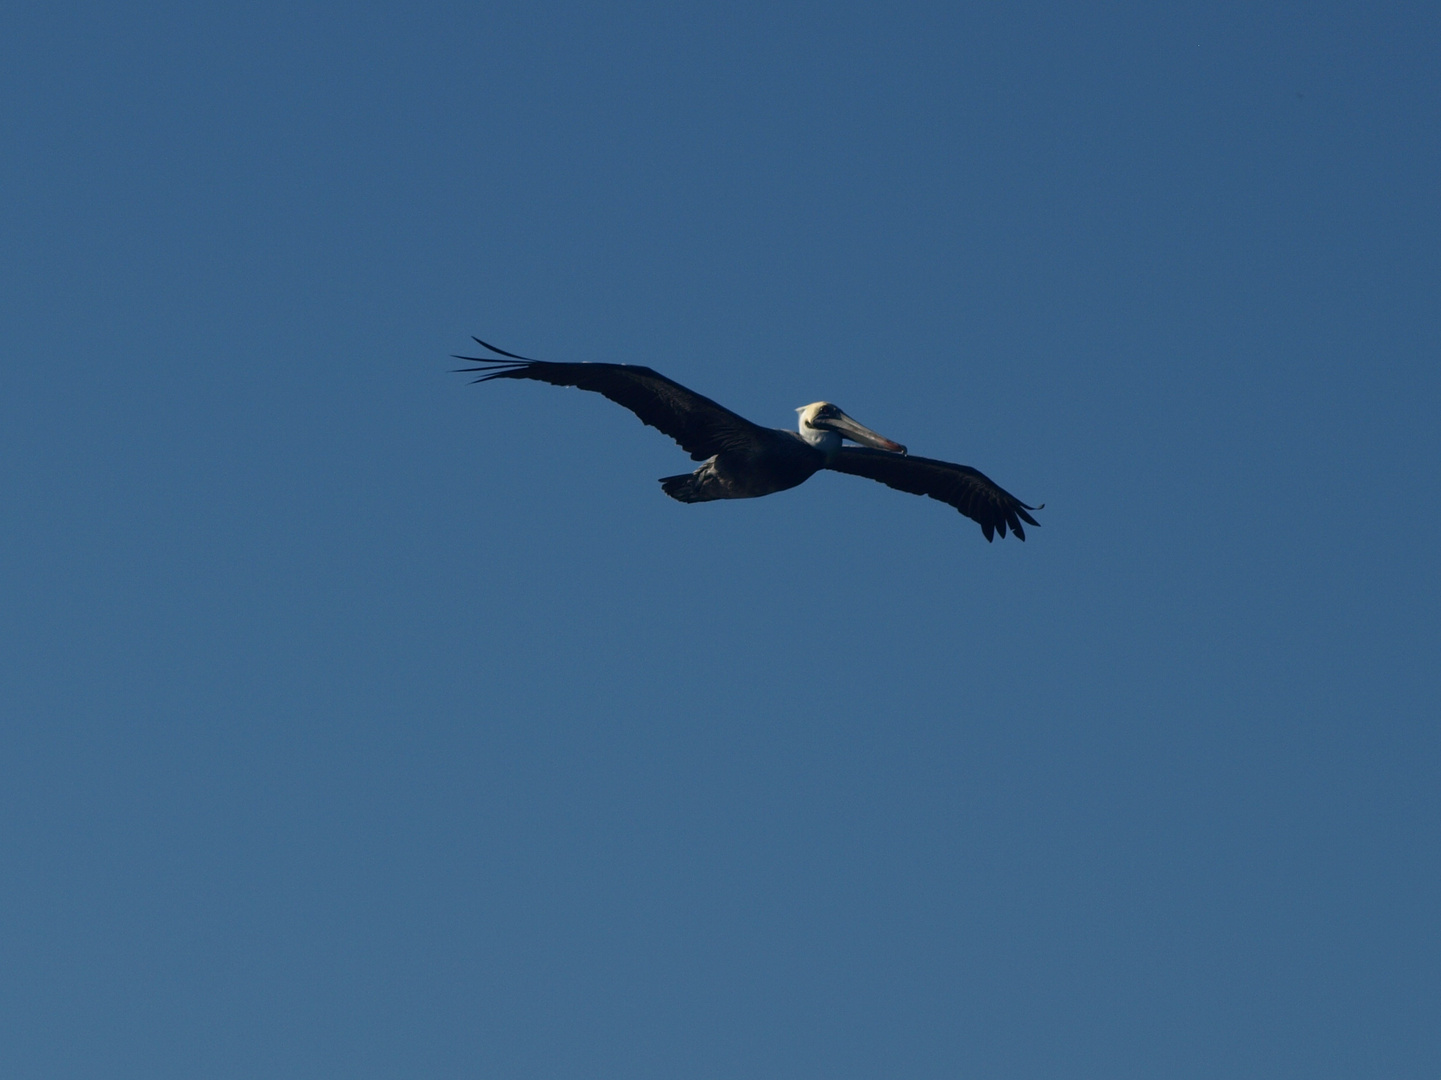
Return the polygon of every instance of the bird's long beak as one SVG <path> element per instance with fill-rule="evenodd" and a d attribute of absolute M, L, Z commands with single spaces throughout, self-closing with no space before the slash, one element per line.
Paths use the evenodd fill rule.
<path fill-rule="evenodd" d="M 877 449 L 905 454 L 907 451 L 905 446 L 888 439 L 867 428 L 842 412 L 839 417 L 823 421 L 822 426 L 829 428 L 851 441 Z"/>

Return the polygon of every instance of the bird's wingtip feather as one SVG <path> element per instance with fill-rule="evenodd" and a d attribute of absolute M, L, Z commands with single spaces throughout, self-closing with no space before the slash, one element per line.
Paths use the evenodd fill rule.
<path fill-rule="evenodd" d="M 484 348 L 499 355 L 508 357 L 514 360 L 523 361 L 529 363 L 543 363 L 539 361 L 506 351 L 484 341 L 476 336 L 472 335 L 473 340 Z"/>

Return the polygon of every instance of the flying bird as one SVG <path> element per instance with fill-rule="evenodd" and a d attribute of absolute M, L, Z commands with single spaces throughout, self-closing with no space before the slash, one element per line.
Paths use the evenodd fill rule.
<path fill-rule="evenodd" d="M 905 447 L 866 428 L 830 402 L 816 402 L 798 409 L 798 432 L 761 427 L 645 366 L 607 363 L 556 363 L 521 357 L 474 338 L 492 357 L 454 356 L 475 366 L 457 371 L 477 374 L 476 383 L 498 379 L 526 379 L 596 392 L 634 412 L 640 420 L 674 439 L 701 466 L 693 472 L 659 479 L 668 496 L 686 503 L 762 496 L 795 487 L 823 469 L 869 478 L 901 491 L 927 496 L 947 504 L 978 523 L 988 542 L 1010 530 L 1020 541 L 1025 539 L 1022 523 L 1040 526 L 1028 512 L 1042 507 L 1025 505 L 976 469 L 962 465 L 909 455 Z"/>

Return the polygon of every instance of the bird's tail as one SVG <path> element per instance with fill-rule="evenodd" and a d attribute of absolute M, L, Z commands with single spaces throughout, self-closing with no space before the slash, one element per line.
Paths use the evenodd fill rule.
<path fill-rule="evenodd" d="M 660 479 L 665 494 L 681 502 L 688 503 L 711 501 L 719 497 L 713 490 L 706 490 L 712 485 L 707 485 L 701 471 L 661 478 Z"/>

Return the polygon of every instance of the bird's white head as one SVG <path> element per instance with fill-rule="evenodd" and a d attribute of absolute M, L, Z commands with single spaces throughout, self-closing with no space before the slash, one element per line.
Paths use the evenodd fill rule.
<path fill-rule="evenodd" d="M 844 439 L 877 449 L 905 454 L 907 449 L 902 445 L 886 438 L 860 424 L 834 405 L 827 402 L 817 402 L 797 409 L 799 416 L 799 433 L 803 439 L 826 454 L 828 459 L 835 455 Z"/>

